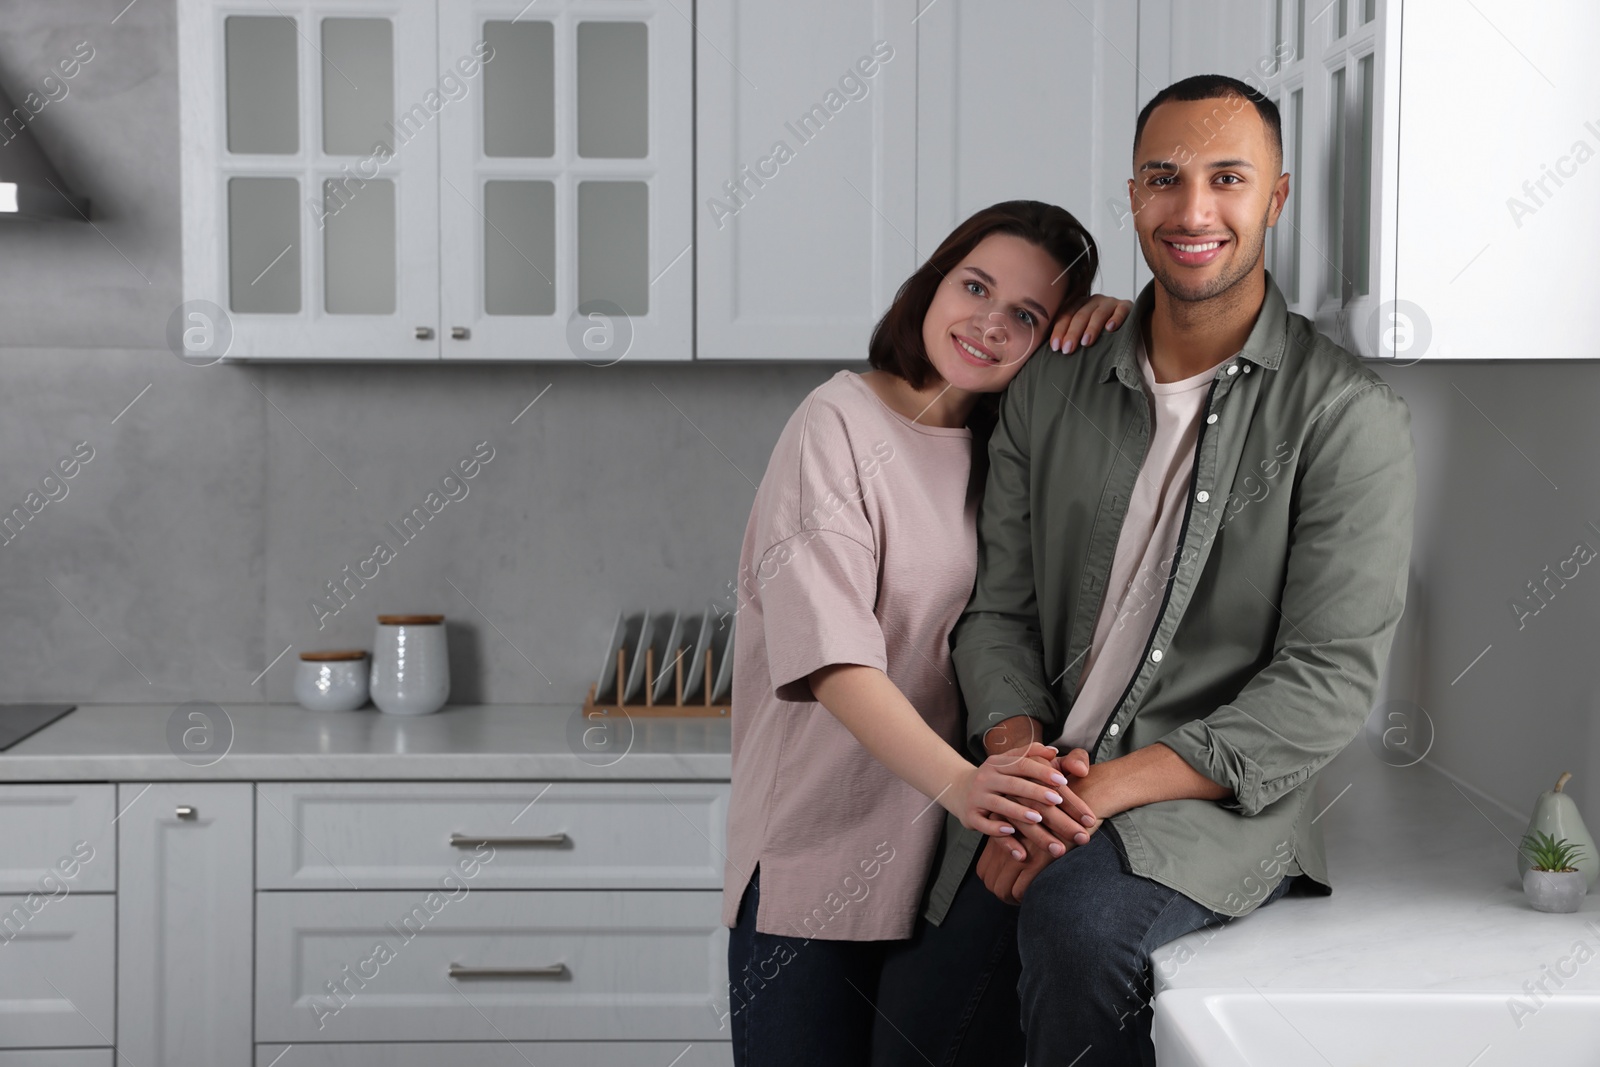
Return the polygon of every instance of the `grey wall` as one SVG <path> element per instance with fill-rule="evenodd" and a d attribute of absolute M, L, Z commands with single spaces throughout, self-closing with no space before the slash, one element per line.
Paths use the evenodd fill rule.
<path fill-rule="evenodd" d="M 1393 668 L 1394 697 L 1414 700 L 1426 710 L 1435 728 L 1435 746 L 1429 758 L 1524 815 L 1562 769 L 1575 772 L 1570 788 L 1592 830 L 1600 825 L 1600 555 L 1586 565 L 1566 565 L 1579 541 L 1600 553 L 1600 505 L 1600 431 L 1593 414 L 1600 392 L 1600 364 L 1588 363 L 1448 364 L 1382 368 L 1411 408 L 1419 474 L 1418 516 L 1412 568 L 1413 594 L 1403 635 L 1417 652 Z M 1528 591 L 1529 581 L 1547 589 L 1543 603 Z M 1539 610 L 1534 615 L 1513 610 L 1514 599 Z M 1578 577 L 1548 579 L 1546 566 Z M 1515 836 L 1515 819 L 1497 823 Z M 1560 313 L 1558 309 L 1530 308 L 1530 314 Z M 1586 355 L 1600 359 L 1599 342 Z"/>
<path fill-rule="evenodd" d="M 0 225 L 0 510 L 10 510 L 81 440 L 95 456 L 0 554 L 0 699 L 157 702 L 291 700 L 292 652 L 255 682 L 283 648 L 368 647 L 375 612 L 441 611 L 450 617 L 458 701 L 580 700 L 615 613 L 623 607 L 700 606 L 724 593 L 764 461 L 789 411 L 833 369 L 824 365 L 647 367 L 339 365 L 186 367 L 163 348 L 163 324 L 180 297 L 177 86 L 173 0 L 141 0 L 113 23 L 125 0 L 1 1 L 0 81 L 17 100 L 82 39 L 97 55 L 34 126 L 67 181 L 94 201 L 95 225 Z M 1600 392 L 1600 365 L 1508 364 L 1381 369 L 1411 403 L 1421 482 L 1412 598 L 1391 694 L 1421 704 L 1437 728 L 1431 760 L 1518 812 L 1564 768 L 1600 829 L 1600 731 L 1595 704 L 1600 570 L 1588 565 L 1520 629 L 1509 602 L 1583 540 L 1600 550 L 1600 479 L 1592 408 Z M 497 450 L 463 500 L 451 504 L 321 631 L 309 603 L 481 440 Z M 1499 828 L 1516 833 L 1515 819 L 1478 797 Z"/>

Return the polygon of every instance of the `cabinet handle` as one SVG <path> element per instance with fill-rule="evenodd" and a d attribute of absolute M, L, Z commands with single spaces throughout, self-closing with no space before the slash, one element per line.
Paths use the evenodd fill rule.
<path fill-rule="evenodd" d="M 470 329 L 460 326 L 454 326 L 451 331 L 452 338 L 456 340 L 464 340 L 470 338 Z"/>
<path fill-rule="evenodd" d="M 415 337 L 419 340 L 431 340 L 434 336 L 434 332 L 433 328 L 425 326 L 420 326 L 415 328 Z"/>
<path fill-rule="evenodd" d="M 185 805 L 178 805 L 175 810 L 176 817 L 180 819 L 193 819 L 197 817 L 197 811 L 193 806 Z"/>
<path fill-rule="evenodd" d="M 452 962 L 448 964 L 447 975 L 450 979 L 469 978 L 566 978 L 570 973 L 564 963 L 560 963 L 541 967 L 507 968 L 471 967 Z"/>
<path fill-rule="evenodd" d="M 470 847 L 481 843 L 510 846 L 564 846 L 570 842 L 568 835 L 562 832 L 545 835 L 527 836 L 474 836 L 452 833 L 450 837 L 450 844 L 455 847 Z"/>

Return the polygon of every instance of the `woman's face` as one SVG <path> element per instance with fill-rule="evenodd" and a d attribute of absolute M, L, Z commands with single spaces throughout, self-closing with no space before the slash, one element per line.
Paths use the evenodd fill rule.
<path fill-rule="evenodd" d="M 1050 326 L 1067 287 L 1067 272 L 1046 250 L 1014 234 L 994 233 L 982 239 L 940 283 L 923 322 L 923 344 L 933 368 L 951 386 L 973 392 L 998 392 L 1007 387 L 1029 356 L 1047 340 Z"/>

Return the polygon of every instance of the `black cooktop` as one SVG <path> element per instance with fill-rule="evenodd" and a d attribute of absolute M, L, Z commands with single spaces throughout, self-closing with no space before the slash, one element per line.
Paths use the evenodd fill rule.
<path fill-rule="evenodd" d="M 0 704 L 0 750 L 6 749 L 60 718 L 75 708 L 74 704 Z"/>

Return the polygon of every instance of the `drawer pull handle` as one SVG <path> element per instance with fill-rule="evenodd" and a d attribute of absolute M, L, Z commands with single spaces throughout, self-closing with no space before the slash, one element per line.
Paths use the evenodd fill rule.
<path fill-rule="evenodd" d="M 448 977 L 452 979 L 467 978 L 566 978 L 570 973 L 565 964 L 561 963 L 541 967 L 503 968 L 481 967 L 471 967 L 452 962 L 448 966 Z"/>
<path fill-rule="evenodd" d="M 484 844 L 510 846 L 534 846 L 559 847 L 569 844 L 570 838 L 563 832 L 545 835 L 523 836 L 474 836 L 452 833 L 450 839 L 450 844 L 455 847 L 471 847 L 478 844 Z"/>
<path fill-rule="evenodd" d="M 181 805 L 176 807 L 175 812 L 176 817 L 180 819 L 194 819 L 197 815 L 196 809 L 188 805 Z"/>

